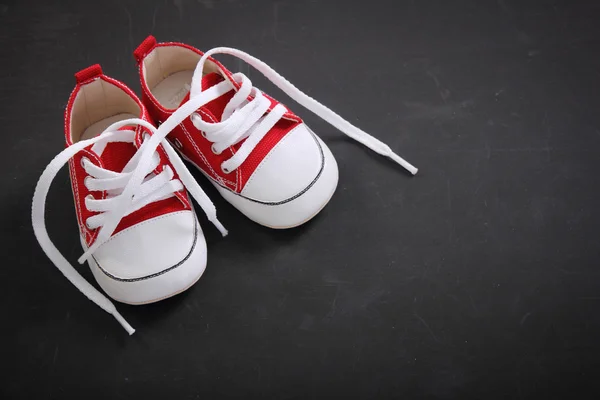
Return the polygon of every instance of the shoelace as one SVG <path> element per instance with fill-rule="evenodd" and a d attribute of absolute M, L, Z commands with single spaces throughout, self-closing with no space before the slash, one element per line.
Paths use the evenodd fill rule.
<path fill-rule="evenodd" d="M 98 237 L 77 261 L 82 264 L 104 243 L 111 237 L 122 218 L 145 205 L 171 195 L 184 186 L 197 201 L 209 219 L 225 237 L 227 231 L 217 219 L 215 206 L 196 182 L 194 178 L 178 155 L 165 138 L 169 132 L 200 107 L 226 93 L 229 89 L 222 86 L 214 86 L 181 107 L 157 129 L 146 121 L 137 118 L 120 121 L 111 125 L 100 135 L 91 139 L 80 141 L 68 147 L 56 156 L 45 169 L 37 183 L 32 202 L 32 222 L 35 235 L 41 247 L 48 257 L 73 285 L 77 287 L 85 296 L 114 317 L 126 330 L 129 334 L 133 334 L 135 330 L 118 312 L 112 302 L 84 279 L 59 251 L 49 237 L 45 222 L 45 204 L 50 185 L 60 169 L 78 152 L 91 145 L 99 152 L 110 142 L 133 141 L 133 131 L 119 131 L 123 126 L 140 125 L 152 132 L 120 173 L 104 170 L 85 161 L 83 166 L 92 178 L 86 183 L 92 188 L 112 191 L 113 196 L 105 200 L 86 199 L 86 205 L 90 210 L 101 211 L 99 215 L 91 217 L 85 222 L 91 227 L 99 227 Z M 179 177 L 179 181 L 173 181 L 173 172 L 168 169 L 155 176 L 147 176 L 157 166 L 156 149 L 161 143 Z"/>
<path fill-rule="evenodd" d="M 216 123 L 204 122 L 197 113 L 192 115 L 192 121 L 208 140 L 213 142 L 212 151 L 219 154 L 230 146 L 246 139 L 233 156 L 222 163 L 221 168 L 226 173 L 231 172 L 240 166 L 262 139 L 287 111 L 283 105 L 279 104 L 268 114 L 264 115 L 271 103 L 257 88 L 253 87 L 250 80 L 243 73 L 237 73 L 232 75 L 235 81 L 241 85 L 239 89 L 225 107 L 222 118 L 222 122 Z M 203 93 L 201 84 L 203 73 L 204 65 L 209 56 L 220 53 L 234 56 L 244 61 L 255 68 L 280 89 L 297 102 L 339 130 L 377 153 L 390 158 L 413 174 L 419 170 L 391 150 L 389 146 L 353 125 L 325 106 L 301 91 L 264 62 L 240 50 L 224 47 L 219 47 L 206 52 L 196 66 L 192 80 L 190 98 L 192 100 Z M 226 87 L 226 92 L 232 89 L 233 85 L 228 79 L 215 86 Z M 251 101 L 247 100 L 249 95 L 254 97 Z"/>
<path fill-rule="evenodd" d="M 81 264 L 111 237 L 122 218 L 147 204 L 167 197 L 180 189 L 182 184 L 198 202 L 210 221 L 226 236 L 227 231 L 217 219 L 215 207 L 165 138 L 170 131 L 191 115 L 194 123 L 213 144 L 213 151 L 219 153 L 231 145 L 247 139 L 233 157 L 223 163 L 222 167 L 225 172 L 231 172 L 240 166 L 260 141 L 285 113 L 285 107 L 278 105 L 268 115 L 264 115 L 271 104 L 258 89 L 252 87 L 250 80 L 241 73 L 234 74 L 234 79 L 242 85 L 226 107 L 221 123 L 210 124 L 203 121 L 195 114 L 197 109 L 230 91 L 233 85 L 227 80 L 202 91 L 201 82 L 204 63 L 211 54 L 221 53 L 235 56 L 250 64 L 293 99 L 350 137 L 381 155 L 389 157 L 415 175 L 418 169 L 392 151 L 387 145 L 351 124 L 334 112 L 298 89 L 266 64 L 244 52 L 235 49 L 222 47 L 213 49 L 203 55 L 195 70 L 192 82 L 190 100 L 173 113 L 158 129 L 142 119 L 128 119 L 113 124 L 97 137 L 75 143 L 58 154 L 45 169 L 36 185 L 32 205 L 32 221 L 34 233 L 44 252 L 55 265 L 85 296 L 111 315 L 132 335 L 136 330 L 120 315 L 111 301 L 85 280 L 58 250 L 49 237 L 45 223 L 45 204 L 50 185 L 60 169 L 78 152 L 91 145 L 97 146 L 95 151 L 100 151 L 108 142 L 132 141 L 132 131 L 118 131 L 123 127 L 131 125 L 142 125 L 153 133 L 143 144 L 121 173 L 105 170 L 84 161 L 84 167 L 93 180 L 87 181 L 90 188 L 113 191 L 113 196 L 104 200 L 86 199 L 86 205 L 90 210 L 102 212 L 85 222 L 92 228 L 100 227 L 96 240 L 77 261 Z M 168 170 L 148 179 L 148 175 L 156 166 L 155 151 L 161 143 L 179 176 L 180 182 L 173 180 L 173 172 Z M 255 96 L 251 102 L 246 99 L 249 95 Z"/>
<path fill-rule="evenodd" d="M 85 186 L 91 191 L 105 191 L 109 194 L 107 199 L 96 199 L 90 194 L 85 200 L 86 209 L 100 213 L 86 219 L 85 223 L 89 229 L 94 230 L 104 225 L 113 208 L 115 202 L 122 201 L 117 197 L 121 194 L 137 164 L 138 157 L 134 156 L 128 162 L 121 172 L 117 172 L 104 169 L 92 163 L 86 157 L 82 158 L 82 165 L 88 176 L 85 180 Z M 182 182 L 174 178 L 174 173 L 170 167 L 164 168 L 162 172 L 157 175 L 153 172 L 158 166 L 160 162 L 160 156 L 155 151 L 150 163 L 146 167 L 145 178 L 137 193 L 133 196 L 133 200 L 124 215 L 128 215 L 151 203 L 171 197 L 177 192 L 183 189 Z M 101 156 L 108 143 L 116 142 L 135 143 L 136 132 L 132 130 L 118 130 L 111 136 L 105 135 L 93 144 L 91 150 Z"/>

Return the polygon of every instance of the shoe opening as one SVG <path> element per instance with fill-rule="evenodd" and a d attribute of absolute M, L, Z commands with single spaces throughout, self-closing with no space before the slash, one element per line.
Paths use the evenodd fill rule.
<path fill-rule="evenodd" d="M 108 126 L 115 122 L 130 118 L 139 118 L 141 114 L 141 107 L 128 93 L 114 83 L 107 80 L 102 76 L 87 83 L 80 85 L 75 95 L 70 112 L 70 133 L 72 143 L 91 138 L 96 136 L 103 132 Z"/>

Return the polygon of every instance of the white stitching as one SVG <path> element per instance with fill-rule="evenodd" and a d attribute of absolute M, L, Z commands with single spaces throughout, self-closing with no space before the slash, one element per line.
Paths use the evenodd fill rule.
<path fill-rule="evenodd" d="M 183 121 L 179 126 L 181 127 L 185 135 L 192 145 L 197 154 L 202 160 L 212 173 L 213 175 L 217 175 L 213 169 L 195 143 L 190 134 L 185 127 Z"/>
<path fill-rule="evenodd" d="M 297 116 L 291 111 L 290 111 L 288 107 L 284 105 L 276 99 L 272 97 L 266 93 L 262 92 L 262 94 L 270 100 L 275 102 L 276 104 L 267 111 L 269 112 L 273 111 L 272 110 L 277 104 L 280 104 L 286 108 L 286 113 L 281 117 L 284 119 L 301 123 L 302 122 L 303 122 L 301 118 Z"/>
<path fill-rule="evenodd" d="M 236 170 L 236 184 L 235 191 L 238 192 L 238 183 L 239 181 L 241 186 L 241 168 L 238 167 Z M 233 150 L 231 150 L 232 152 L 233 155 Z"/>
<path fill-rule="evenodd" d="M 139 69 L 140 83 L 142 90 L 146 95 L 148 99 L 152 102 L 159 112 L 167 114 L 171 113 L 170 112 L 169 110 L 165 108 L 156 101 L 151 91 L 148 87 L 146 83 L 145 77 L 143 77 L 143 68 L 142 64 L 144 59 L 140 62 Z"/>
<path fill-rule="evenodd" d="M 103 163 L 99 156 L 85 148 L 80 151 L 85 154 L 96 160 L 99 166 L 103 166 Z M 84 222 L 82 216 L 82 223 L 84 223 L 84 228 L 90 232 L 90 242 L 91 242 L 95 241 L 99 233 L 98 229 L 94 231 L 88 229 L 87 227 L 87 223 Z M 106 198 L 106 194 L 103 190 L 101 193 L 101 198 L 104 199 Z"/>
<path fill-rule="evenodd" d="M 182 122 L 179 126 L 182 128 L 186 136 L 196 151 L 197 155 L 198 154 L 205 164 L 210 170 L 217 181 L 228 183 L 233 186 L 237 186 L 235 182 L 230 181 L 223 178 L 215 172 L 213 168 L 199 149 L 189 133 Z"/>
<path fill-rule="evenodd" d="M 225 182 L 229 182 L 229 183 L 234 185 L 234 191 L 236 191 L 237 192 L 239 184 L 240 179 L 239 174 L 239 169 L 240 168 L 236 169 L 236 182 L 233 182 L 219 176 L 218 177 L 222 179 Z M 212 121 L 210 122 L 216 123 L 218 122 L 216 118 L 212 115 L 213 114 L 205 111 L 206 110 L 199 109 L 200 112 L 204 115 Z M 232 156 L 236 155 L 233 149 L 231 145 L 228 149 L 230 150 Z"/>
<path fill-rule="evenodd" d="M 72 186 L 71 184 L 74 197 L 74 202 L 77 209 L 76 211 L 78 224 L 81 232 L 83 232 L 85 236 L 86 244 L 88 241 L 88 234 L 87 230 L 83 227 L 81 211 L 79 201 L 79 192 L 75 174 L 74 173 L 74 169 L 75 167 L 73 159 L 69 159 L 69 170 Z"/>
<path fill-rule="evenodd" d="M 184 133 L 192 144 L 196 152 L 210 170 L 217 181 L 227 183 L 235 188 L 236 192 L 238 186 L 237 177 L 235 182 L 225 179 L 215 172 L 195 143 L 193 139 L 187 130 L 182 122 L 179 126 L 183 129 Z M 146 93 L 147 97 L 153 104 L 157 109 L 157 111 L 165 114 L 169 114 L 172 112 L 170 110 L 166 109 L 155 100 L 154 97 L 149 89 L 147 89 L 147 85 L 145 85 L 145 81 L 142 76 L 143 71 L 140 66 L 140 83 L 142 87 L 142 90 Z M 198 110 L 213 120 L 213 122 L 217 122 L 214 118 L 203 110 Z M 184 149 L 179 149 L 182 151 Z M 233 150 L 231 150 L 233 155 Z"/>
<path fill-rule="evenodd" d="M 184 131 L 188 139 L 192 144 L 197 153 L 212 173 L 216 180 L 234 186 L 234 191 L 238 192 L 241 180 L 241 171 L 236 168 L 236 181 L 234 182 L 220 176 L 212 167 L 197 146 L 182 122 L 180 126 Z M 159 112 L 166 114 L 172 113 L 171 110 L 165 108 L 159 103 L 157 101 L 145 82 L 145 78 L 143 75 L 143 62 L 147 55 L 146 55 L 140 59 L 139 66 L 139 71 L 140 83 L 142 90 L 150 101 L 156 107 Z M 196 49 L 188 47 L 176 42 L 165 42 L 163 43 L 159 43 L 152 49 L 154 50 L 159 47 L 179 46 L 180 47 L 195 51 L 199 54 L 202 54 Z M 200 108 L 198 111 L 210 119 L 213 123 L 218 122 L 215 117 Z M 229 149 L 232 156 L 236 155 L 233 149 L 230 145 Z"/>
<path fill-rule="evenodd" d="M 169 110 L 165 108 L 156 101 L 150 91 L 147 91 L 147 96 L 153 104 L 157 107 L 158 111 L 163 113 L 168 114 L 172 112 L 172 110 Z M 148 93 L 150 93 L 149 97 L 148 94 Z"/>

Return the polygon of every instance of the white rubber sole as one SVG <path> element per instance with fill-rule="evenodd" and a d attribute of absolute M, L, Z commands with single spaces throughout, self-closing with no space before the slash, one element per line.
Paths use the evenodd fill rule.
<path fill-rule="evenodd" d="M 153 276 L 137 279 L 121 279 L 109 276 L 97 263 L 93 257 L 88 260 L 88 264 L 97 282 L 108 296 L 119 302 L 133 305 L 137 305 L 153 303 L 176 295 L 185 291 L 198 281 L 205 271 L 207 263 L 207 246 L 201 229 L 198 225 L 198 235 L 194 248 L 186 259 L 181 263 Z"/>
<path fill-rule="evenodd" d="M 315 135 L 323 150 L 324 162 L 323 168 L 320 174 L 310 187 L 290 200 L 278 203 L 265 203 L 246 198 L 221 186 L 212 179 L 192 161 L 179 152 L 182 157 L 196 167 L 213 185 L 226 200 L 251 220 L 263 226 L 275 229 L 289 229 L 302 225 L 316 216 L 329 202 L 336 190 L 339 178 L 337 163 L 328 147 Z"/>

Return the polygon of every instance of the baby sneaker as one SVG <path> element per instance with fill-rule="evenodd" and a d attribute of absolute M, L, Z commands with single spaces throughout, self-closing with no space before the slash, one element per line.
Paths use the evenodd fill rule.
<path fill-rule="evenodd" d="M 87 261 L 98 284 L 114 300 L 130 304 L 141 304 L 155 302 L 184 291 L 199 279 L 206 267 L 207 251 L 204 237 L 186 190 L 190 192 L 217 227 L 225 234 L 225 230 L 217 220 L 214 206 L 199 187 L 175 151 L 164 138 L 169 131 L 159 131 L 149 122 L 150 118 L 140 100 L 122 83 L 104 75 L 99 65 L 94 65 L 75 74 L 77 83 L 70 97 L 65 115 L 66 148 L 47 167 L 38 182 L 33 199 L 32 216 L 34 232 L 42 248 L 54 264 L 87 297 L 115 317 L 131 335 L 134 331 L 108 299 L 85 280 L 69 263 L 51 242 L 45 227 L 45 203 L 50 184 L 61 167 L 68 162 L 80 238 L 84 253 L 79 262 Z"/>
<path fill-rule="evenodd" d="M 388 146 L 347 122 L 335 113 L 299 90 L 265 63 L 239 50 L 228 48 L 217 48 L 204 53 L 193 47 L 179 43 L 157 43 L 154 37 L 150 36 L 133 52 L 138 63 L 142 90 L 142 100 L 156 123 L 164 122 L 175 112 L 185 108 L 189 116 L 173 129 L 168 138 L 184 158 L 197 167 L 212 183 L 226 200 L 255 222 L 273 228 L 290 228 L 301 224 L 312 218 L 328 203 L 336 188 L 338 180 L 338 168 L 332 153 L 319 137 L 297 116 L 276 100 L 254 87 L 248 77 L 241 73 L 232 73 L 210 56 L 219 52 L 237 57 L 255 68 L 293 99 L 344 133 L 380 154 L 389 157 L 414 174 L 417 169 L 394 153 Z"/>

